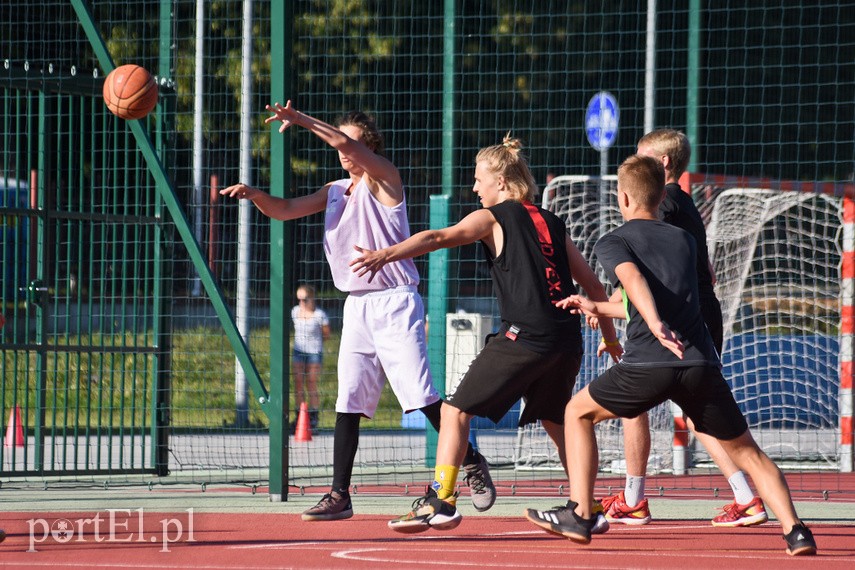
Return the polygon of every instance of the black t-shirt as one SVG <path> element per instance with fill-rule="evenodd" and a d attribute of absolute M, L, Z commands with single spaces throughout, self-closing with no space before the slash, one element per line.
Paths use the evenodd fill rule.
<path fill-rule="evenodd" d="M 621 288 L 627 319 L 625 350 L 621 363 L 637 366 L 669 366 L 674 367 L 712 365 L 719 365 L 718 357 L 700 311 L 695 263 L 696 259 L 696 243 L 690 234 L 672 225 L 657 220 L 631 220 L 603 237 L 595 244 L 594 253 L 615 287 L 620 285 L 614 269 L 623 262 L 634 263 L 647 281 L 660 317 L 684 344 L 685 352 L 682 361 L 659 343 Z"/>
<path fill-rule="evenodd" d="M 569 267 L 565 241 L 566 231 L 564 223 L 552 213 L 536 207 L 546 224 L 552 245 L 550 262 L 544 255 L 535 225 L 530 214 L 520 202 L 507 200 L 489 208 L 503 230 L 504 242 L 499 255 L 494 258 L 487 247 L 483 247 L 495 288 L 502 324 L 499 332 L 537 352 L 546 353 L 563 347 L 575 351 L 582 351 L 580 316 L 554 307 L 553 302 L 577 292 Z"/>
<path fill-rule="evenodd" d="M 704 299 L 715 296 L 710 269 L 705 227 L 701 216 L 690 195 L 686 193 L 675 183 L 670 183 L 665 186 L 665 197 L 659 207 L 660 219 L 686 231 L 695 239 L 697 246 L 697 253 L 696 268 L 698 279 L 698 287 L 702 305 Z"/>

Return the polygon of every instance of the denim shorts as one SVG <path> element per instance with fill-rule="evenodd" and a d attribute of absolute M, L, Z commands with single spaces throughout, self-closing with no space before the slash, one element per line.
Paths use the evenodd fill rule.
<path fill-rule="evenodd" d="M 292 357 L 292 363 L 313 364 L 322 364 L 322 353 L 307 353 L 294 349 Z"/>

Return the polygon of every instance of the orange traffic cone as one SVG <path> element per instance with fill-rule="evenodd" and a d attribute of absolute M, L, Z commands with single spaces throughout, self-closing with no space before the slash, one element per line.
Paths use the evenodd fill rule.
<path fill-rule="evenodd" d="M 16 405 L 14 410 L 10 410 L 9 420 L 7 426 L 4 443 L 4 447 L 23 447 L 25 446 L 21 416 L 21 411 L 20 406 Z"/>
<path fill-rule="evenodd" d="M 312 440 L 310 421 L 308 412 L 307 403 L 303 402 L 300 406 L 297 422 L 295 433 L 295 441 L 307 442 Z"/>

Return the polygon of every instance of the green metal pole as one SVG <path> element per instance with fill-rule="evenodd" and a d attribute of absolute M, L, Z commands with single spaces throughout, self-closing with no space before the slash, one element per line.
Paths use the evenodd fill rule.
<path fill-rule="evenodd" d="M 151 456 L 151 461 L 158 476 L 168 476 L 168 465 L 169 453 L 168 446 L 171 382 L 171 348 L 172 342 L 166 304 L 170 298 L 169 280 L 165 279 L 165 265 L 163 249 L 166 245 L 162 225 L 158 224 L 154 226 L 154 260 L 152 334 L 153 346 L 157 348 L 153 361 L 153 376 L 150 418 Z M 172 49 L 171 0 L 160 0 L 160 30 L 158 74 L 161 79 L 171 78 L 171 61 Z M 161 99 L 156 125 L 155 144 L 158 156 L 163 156 L 165 151 L 166 121 L 172 118 L 174 106 Z M 163 202 L 158 192 L 154 210 L 160 214 L 163 209 Z"/>
<path fill-rule="evenodd" d="M 45 468 L 45 439 L 44 435 L 46 414 L 46 397 L 47 351 L 45 334 L 47 325 L 47 309 L 42 302 L 47 297 L 42 295 L 40 289 L 45 288 L 45 274 L 46 270 L 45 251 L 49 232 L 48 209 L 45 203 L 45 180 L 47 148 L 46 118 L 47 114 L 45 92 L 40 90 L 38 97 L 39 112 L 38 121 L 37 197 L 37 206 L 39 213 L 37 218 L 36 279 L 28 284 L 28 303 L 36 307 L 35 315 L 36 333 L 35 343 L 38 347 L 36 355 L 36 379 L 37 383 L 35 407 L 34 436 L 35 443 L 34 456 L 34 469 L 42 472 Z"/>
<path fill-rule="evenodd" d="M 454 81 L 455 59 L 455 22 L 456 4 L 455 0 L 444 0 L 443 78 L 442 155 L 442 195 L 431 195 L 429 224 L 431 229 L 440 229 L 449 226 L 450 201 L 454 182 L 454 111 L 455 88 Z M 428 339 L 428 357 L 435 385 L 441 394 L 445 396 L 446 340 L 445 317 L 448 300 L 448 280 L 449 250 L 439 250 L 430 253 L 428 257 L 428 317 L 431 324 Z M 426 426 L 426 463 L 429 468 L 435 464 L 438 434 L 428 422 Z"/>
<path fill-rule="evenodd" d="M 700 43 L 701 31 L 700 26 L 701 0 L 689 0 L 688 31 L 687 78 L 687 104 L 686 133 L 693 148 L 687 172 L 697 172 L 697 165 L 700 152 L 698 114 L 699 100 L 700 52 Z"/>
<path fill-rule="evenodd" d="M 289 457 L 288 452 L 289 436 L 288 427 L 290 383 L 289 374 L 289 351 L 290 303 L 293 278 L 290 252 L 292 251 L 290 224 L 271 219 L 270 261 L 271 265 L 270 305 L 270 406 L 268 411 L 269 425 L 269 498 L 270 502 L 287 501 Z M 285 101 L 291 97 L 291 60 L 293 0 L 272 2 L 271 19 L 271 90 L 274 100 Z M 279 124 L 272 124 L 271 129 L 271 195 L 282 197 L 290 196 L 290 165 L 289 130 L 284 136 L 277 133 Z"/>

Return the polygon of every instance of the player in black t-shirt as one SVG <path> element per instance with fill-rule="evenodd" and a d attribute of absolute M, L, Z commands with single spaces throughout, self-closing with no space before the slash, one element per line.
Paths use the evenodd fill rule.
<path fill-rule="evenodd" d="M 411 513 L 389 522 L 390 529 L 405 533 L 452 529 L 459 525 L 461 517 L 456 508 L 456 483 L 460 462 L 467 443 L 471 419 L 477 415 L 499 421 L 522 396 L 526 402 L 519 421 L 520 426 L 540 420 L 559 451 L 562 463 L 567 470 L 563 429 L 565 404 L 569 401 L 581 362 L 582 346 L 580 318 L 554 305 L 576 291 L 573 279 L 591 296 L 603 301 L 607 300 L 604 288 L 569 237 L 563 222 L 557 216 L 530 203 L 536 186 L 518 140 L 506 137 L 504 143 L 481 149 L 476 158 L 474 190 L 483 206 L 452 227 L 420 232 L 394 246 L 373 252 L 356 246 L 360 254 L 350 264 L 359 275 L 372 274 L 387 263 L 434 251 L 481 241 L 497 294 L 502 325 L 498 333 L 489 338 L 456 389 L 442 405 L 434 481 L 424 496 L 415 503 Z M 603 336 L 615 361 L 622 353 L 610 319 L 603 320 Z M 608 526 L 602 517 L 600 532 Z"/>
<path fill-rule="evenodd" d="M 566 507 L 544 511 L 529 508 L 525 516 L 540 527 L 584 544 L 590 543 L 593 524 L 592 505 L 598 453 L 594 427 L 598 422 L 618 417 L 634 417 L 669 399 L 677 403 L 694 422 L 696 429 L 717 439 L 731 459 L 754 479 L 763 499 L 772 508 L 783 528 L 788 555 L 816 554 L 816 544 L 809 529 L 798 518 L 783 473 L 756 444 L 723 376 L 713 342 L 701 316 L 695 266 L 697 244 L 689 233 L 659 220 L 657 212 L 664 190 L 664 170 L 661 163 L 652 157 L 632 155 L 618 168 L 617 199 L 625 224 L 601 238 L 593 249 L 614 286 L 619 287 L 623 302 L 597 302 L 575 295 L 557 304 L 593 317 L 627 318 L 627 335 L 623 359 L 573 396 L 566 409 L 565 422 L 571 498 Z"/>
<path fill-rule="evenodd" d="M 722 355 L 723 341 L 723 329 L 721 307 L 714 290 L 714 273 L 708 254 L 706 233 L 703 221 L 690 195 L 680 188 L 679 179 L 687 168 L 691 153 L 691 146 L 685 134 L 675 129 L 658 129 L 643 136 L 637 143 L 638 154 L 655 158 L 661 162 L 665 171 L 665 196 L 659 207 L 660 220 L 685 230 L 695 239 L 697 250 L 696 270 L 698 281 L 698 298 L 703 319 L 712 337 L 718 354 Z M 601 502 L 609 521 L 635 525 L 650 523 L 651 515 L 644 494 L 647 464 L 651 446 L 648 414 L 644 413 L 635 418 L 622 420 L 626 473 L 625 489 L 615 495 L 602 498 Z M 712 519 L 712 525 L 729 527 L 761 524 L 769 520 L 762 500 L 755 496 L 744 474 L 733 462 L 714 438 L 697 432 L 689 419 L 688 424 L 726 478 L 734 494 L 734 501 L 722 508 L 722 513 Z"/>

